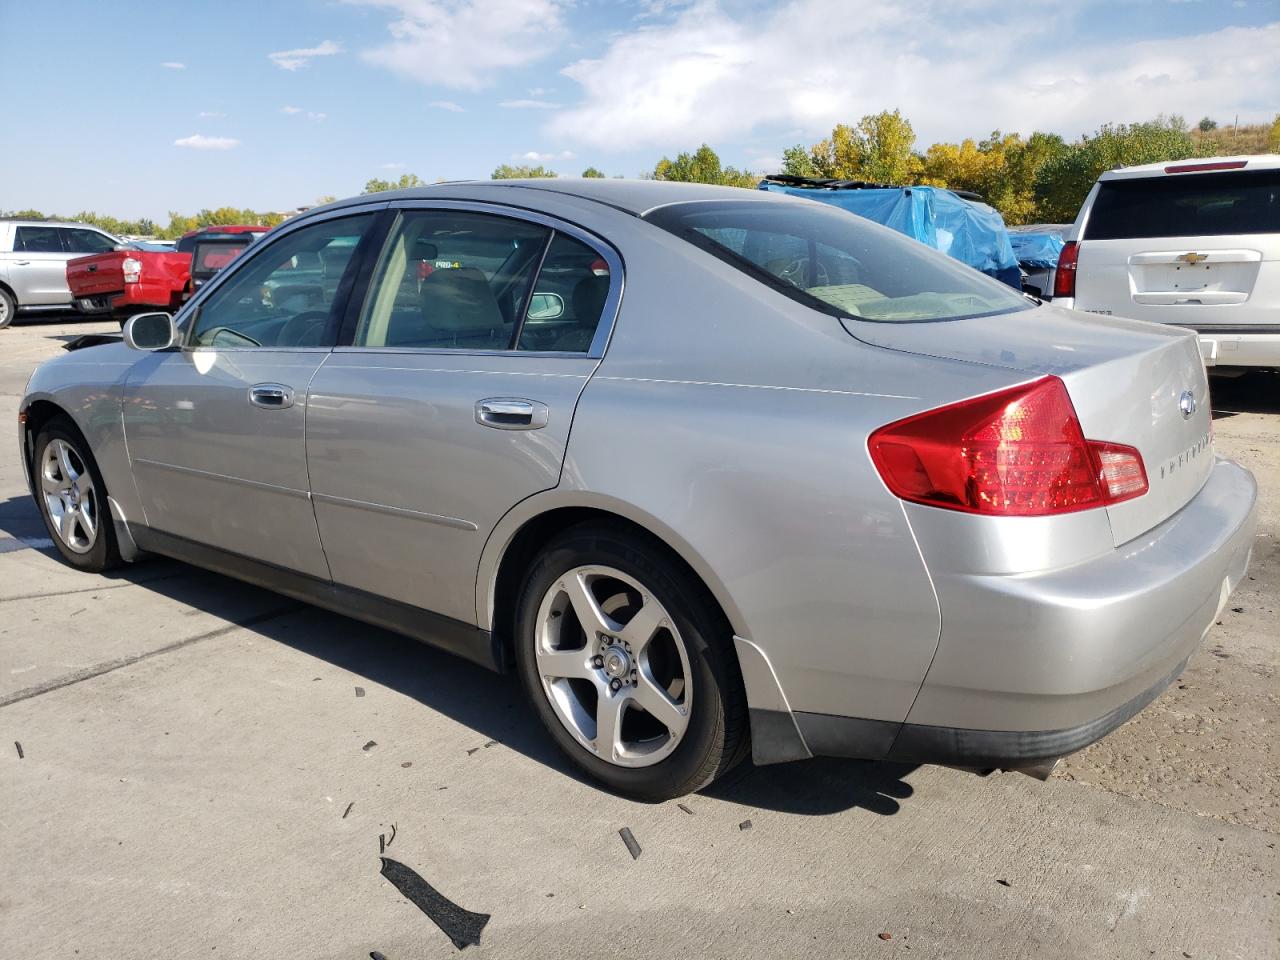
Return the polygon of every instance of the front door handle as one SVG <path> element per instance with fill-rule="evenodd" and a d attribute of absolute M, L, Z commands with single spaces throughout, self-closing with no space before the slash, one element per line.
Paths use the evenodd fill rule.
<path fill-rule="evenodd" d="M 254 385 L 249 389 L 248 396 L 249 402 L 253 405 L 266 409 L 282 409 L 290 407 L 294 404 L 294 390 L 286 385 L 275 383 L 263 383 Z"/>
<path fill-rule="evenodd" d="M 497 429 L 514 430 L 540 429 L 549 422 L 549 409 L 545 403 L 519 398 L 490 398 L 477 402 L 475 409 L 475 420 L 479 424 Z"/>
<path fill-rule="evenodd" d="M 23 266 L 30 265 L 30 260 L 20 260 L 19 261 L 15 261 L 15 265 L 19 266 Z"/>

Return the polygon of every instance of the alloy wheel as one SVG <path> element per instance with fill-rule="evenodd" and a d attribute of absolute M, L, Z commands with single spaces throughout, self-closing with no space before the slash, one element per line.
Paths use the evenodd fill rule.
<path fill-rule="evenodd" d="M 40 479 L 41 491 L 51 523 L 65 547 L 78 554 L 86 554 L 92 550 L 97 540 L 100 518 L 100 504 L 91 474 L 85 462 L 72 444 L 56 436 L 46 445 L 40 460 Z"/>
<path fill-rule="evenodd" d="M 688 728 L 693 689 L 688 651 L 673 618 L 653 594 L 636 579 L 614 568 L 594 565 L 577 567 L 564 573 L 549 588 L 541 601 L 535 629 L 535 657 L 543 692 L 560 722 L 582 746 L 609 763 L 625 767 L 646 767 L 662 761 L 676 749 Z"/>

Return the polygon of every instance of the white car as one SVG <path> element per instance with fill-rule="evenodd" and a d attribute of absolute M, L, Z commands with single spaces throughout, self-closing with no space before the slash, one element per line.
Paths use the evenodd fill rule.
<path fill-rule="evenodd" d="M 1081 208 L 1060 258 L 1055 284 L 1054 303 L 1092 313 L 1111 314 L 1175 325 L 1197 331 L 1206 366 L 1280 368 L 1280 154 L 1166 162 L 1111 170 L 1102 174 Z"/>

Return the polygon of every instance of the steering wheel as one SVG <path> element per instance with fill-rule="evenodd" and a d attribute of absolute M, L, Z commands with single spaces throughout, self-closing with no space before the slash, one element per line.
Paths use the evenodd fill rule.
<path fill-rule="evenodd" d="M 301 312 L 288 320 L 281 329 L 278 338 L 279 346 L 318 346 L 324 330 L 324 324 L 329 320 L 329 310 L 310 310 Z"/>
<path fill-rule="evenodd" d="M 801 281 L 806 275 L 810 259 L 806 256 L 801 256 L 794 259 L 779 271 L 778 276 L 799 289 L 806 289 Z M 825 286 L 830 284 L 830 278 L 826 266 L 819 260 L 816 265 L 815 273 L 818 286 Z"/>

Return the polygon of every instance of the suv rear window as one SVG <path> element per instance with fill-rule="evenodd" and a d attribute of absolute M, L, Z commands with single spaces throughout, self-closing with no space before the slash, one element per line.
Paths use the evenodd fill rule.
<path fill-rule="evenodd" d="M 914 240 L 848 212 L 811 200 L 769 202 L 746 200 L 674 204 L 653 210 L 645 219 L 706 251 L 792 299 L 830 315 L 882 322 L 918 322 L 962 319 L 1030 309 L 1032 303 L 1006 286 Z"/>
<path fill-rule="evenodd" d="M 1280 233 L 1280 169 L 1208 174 L 1176 174 L 1150 178 L 1102 181 L 1081 237 L 1094 240 Z"/>

